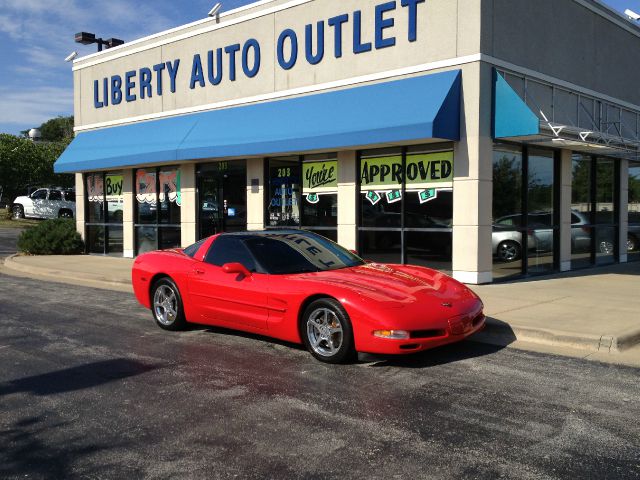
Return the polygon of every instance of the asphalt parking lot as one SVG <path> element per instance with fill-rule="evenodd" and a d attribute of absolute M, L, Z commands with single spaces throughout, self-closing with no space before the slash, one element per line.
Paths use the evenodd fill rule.
<path fill-rule="evenodd" d="M 549 479 L 554 478 L 640 478 L 639 370 L 467 342 L 412 357 L 371 359 L 344 367 L 320 364 L 301 348 L 249 335 L 198 327 L 182 333 L 167 333 L 154 326 L 149 313 L 137 305 L 130 294 L 50 283 L 0 275 L 0 460 L 0 478 L 489 478 Z"/>

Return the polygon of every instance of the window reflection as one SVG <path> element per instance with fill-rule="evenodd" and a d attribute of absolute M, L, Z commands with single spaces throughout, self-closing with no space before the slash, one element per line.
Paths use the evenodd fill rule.
<path fill-rule="evenodd" d="M 301 173 L 300 165 L 298 157 L 274 159 L 268 159 L 268 175 L 269 179 L 268 192 L 268 218 L 265 223 L 270 227 L 296 227 L 300 226 L 300 193 Z"/>
<path fill-rule="evenodd" d="M 628 260 L 633 261 L 640 260 L 640 162 L 629 162 L 628 187 L 628 229 L 627 248 Z"/>

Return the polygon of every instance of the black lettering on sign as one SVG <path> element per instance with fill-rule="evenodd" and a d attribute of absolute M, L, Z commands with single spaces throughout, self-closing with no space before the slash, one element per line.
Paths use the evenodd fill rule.
<path fill-rule="evenodd" d="M 311 188 L 309 189 L 320 187 L 332 183 L 336 181 L 335 174 L 335 169 L 334 165 L 329 168 L 326 167 L 326 164 L 322 164 L 322 168 L 319 170 L 315 170 L 315 166 L 310 166 L 307 170 L 305 175 L 305 179 L 307 182 L 307 188 Z"/>

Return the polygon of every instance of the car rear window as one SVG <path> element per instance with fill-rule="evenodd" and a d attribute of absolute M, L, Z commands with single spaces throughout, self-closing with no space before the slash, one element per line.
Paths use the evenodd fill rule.
<path fill-rule="evenodd" d="M 49 193 L 49 200 L 52 201 L 61 201 L 62 199 L 62 193 L 59 191 L 55 190 L 51 190 Z"/>

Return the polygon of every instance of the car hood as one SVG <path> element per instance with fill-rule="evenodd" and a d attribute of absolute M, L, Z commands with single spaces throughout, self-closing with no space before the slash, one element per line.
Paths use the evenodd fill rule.
<path fill-rule="evenodd" d="M 380 306 L 390 308 L 400 308 L 418 303 L 422 305 L 429 304 L 458 303 L 470 300 L 477 301 L 477 296 L 468 288 L 442 272 L 421 267 L 402 265 L 390 265 L 373 263 L 355 267 L 303 275 L 307 279 L 318 281 L 357 293 L 363 299 L 375 302 Z"/>
<path fill-rule="evenodd" d="M 24 202 L 25 201 L 29 201 L 30 199 L 30 197 L 26 196 L 19 196 L 15 198 L 14 203 Z"/>

